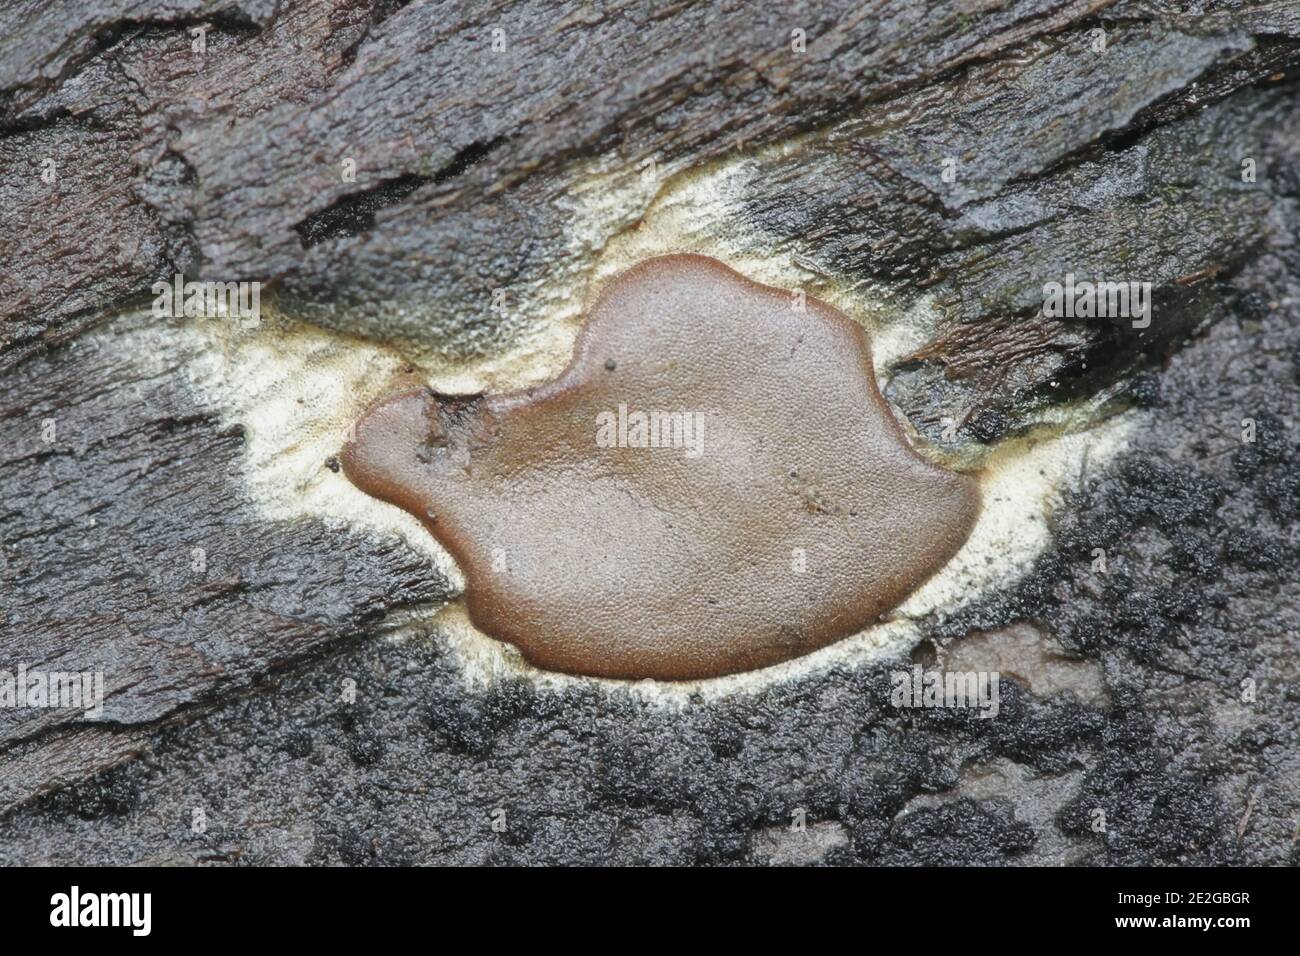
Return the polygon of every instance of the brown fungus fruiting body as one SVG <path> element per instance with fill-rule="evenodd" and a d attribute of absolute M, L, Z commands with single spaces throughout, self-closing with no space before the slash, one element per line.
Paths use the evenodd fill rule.
<path fill-rule="evenodd" d="M 867 336 L 835 307 L 753 282 L 706 256 L 674 255 L 646 261 L 612 279 L 592 309 L 568 367 L 552 383 L 508 394 L 460 398 L 410 390 L 382 401 L 364 415 L 342 457 L 345 473 L 361 490 L 413 513 L 452 554 L 465 573 L 467 609 L 476 628 L 517 646 L 532 664 L 550 670 L 613 678 L 698 679 L 758 668 L 797 657 L 858 631 L 892 608 L 945 563 L 967 539 L 980 505 L 976 481 L 923 460 L 911 447 L 875 384 Z"/>

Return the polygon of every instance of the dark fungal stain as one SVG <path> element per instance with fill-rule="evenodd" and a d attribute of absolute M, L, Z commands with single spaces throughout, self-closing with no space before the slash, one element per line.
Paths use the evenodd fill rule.
<path fill-rule="evenodd" d="M 420 388 L 388 397 L 364 414 L 342 456 L 345 473 L 359 488 L 418 516 L 465 570 L 470 620 L 485 633 L 516 645 L 533 665 L 546 669 L 611 678 L 697 679 L 754 669 L 800 656 L 845 637 L 878 619 L 942 566 L 966 540 L 980 506 L 976 481 L 930 464 L 911 448 L 876 387 L 866 334 L 838 310 L 809 296 L 797 311 L 791 294 L 753 282 L 706 256 L 675 255 L 645 261 L 612 280 L 592 309 L 568 367 L 552 383 L 495 396 L 442 396 Z M 661 417 L 657 439 L 636 414 Z M 607 374 L 610 355 L 619 355 L 617 376 Z"/>

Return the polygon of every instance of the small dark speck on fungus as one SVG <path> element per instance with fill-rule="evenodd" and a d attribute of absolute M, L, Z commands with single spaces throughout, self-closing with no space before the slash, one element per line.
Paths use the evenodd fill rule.
<path fill-rule="evenodd" d="M 613 678 L 697 679 L 754 669 L 802 655 L 858 631 L 895 606 L 950 559 L 968 537 L 980 506 L 976 480 L 929 463 L 912 449 L 877 388 L 865 331 L 829 304 L 755 283 L 706 256 L 673 255 L 645 261 L 612 280 L 591 310 L 569 366 L 551 383 L 524 391 L 488 396 L 441 396 L 422 389 L 391 395 L 364 414 L 342 456 L 345 473 L 361 490 L 413 513 L 452 554 L 465 572 L 467 612 L 479 630 L 515 645 L 538 668 Z M 606 374 L 614 354 L 619 375 Z"/>

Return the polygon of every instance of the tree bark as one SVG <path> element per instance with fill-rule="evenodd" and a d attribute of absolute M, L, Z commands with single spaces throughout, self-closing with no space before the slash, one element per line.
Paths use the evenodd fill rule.
<path fill-rule="evenodd" d="M 130 344 L 157 280 L 258 280 L 284 315 L 416 356 L 461 359 L 496 354 L 517 341 L 522 326 L 493 309 L 499 289 L 536 318 L 543 283 L 581 295 L 604 244 L 637 222 L 654 196 L 595 222 L 584 242 L 573 240 L 573 196 L 604 175 L 614 190 L 642 175 L 650 159 L 665 184 L 715 163 L 750 162 L 743 184 L 696 244 L 723 233 L 734 250 L 798 260 L 818 287 L 882 289 L 898 306 L 933 301 L 939 320 L 898 364 L 887 397 L 919 432 L 936 439 L 955 422 L 958 442 L 977 452 L 1035 427 L 1062 401 L 1090 398 L 1099 417 L 1134 401 L 1135 382 L 1235 306 L 1234 277 L 1294 214 L 1300 153 L 1300 16 L 1291 2 L 1196 4 L 1094 0 L 1018 0 L 976 13 L 948 0 L 790 3 L 404 3 L 391 0 L 19 0 L 0 11 L 0 660 L 79 670 L 92 661 L 115 674 L 106 723 L 61 710 L 0 710 L 1 810 L 139 754 L 158 735 L 377 634 L 389 614 L 441 604 L 454 588 L 423 554 L 319 521 L 270 519 L 251 505 L 238 475 L 244 433 L 195 400 L 186 375 L 198 353 L 140 354 Z M 1136 275 L 1152 283 L 1156 312 L 1174 318 L 1146 328 L 1041 317 L 1042 283 L 1081 264 L 1097 277 Z"/>

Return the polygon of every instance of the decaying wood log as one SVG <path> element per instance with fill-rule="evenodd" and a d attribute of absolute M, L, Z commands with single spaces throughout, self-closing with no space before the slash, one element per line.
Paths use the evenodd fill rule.
<path fill-rule="evenodd" d="M 1055 405 L 1082 397 L 1112 411 L 1134 373 L 1158 365 L 1233 301 L 1231 282 L 1296 202 L 1300 153 L 1300 14 L 1289 0 L 1193 4 L 1137 0 L 1020 0 L 979 10 L 947 0 L 860 2 L 403 3 L 398 0 L 18 0 L 0 12 L 0 669 L 20 660 L 54 670 L 100 666 L 116 675 L 100 722 L 63 710 L 0 710 L 1 810 L 138 754 L 155 734 L 376 634 L 391 613 L 439 606 L 455 588 L 424 553 L 320 520 L 271 518 L 249 497 L 239 462 L 256 417 L 233 422 L 196 399 L 191 374 L 203 341 L 175 336 L 153 355 L 147 309 L 157 280 L 260 281 L 278 314 L 429 362 L 498 356 L 544 325 L 556 299 L 581 303 L 604 252 L 668 200 L 692 209 L 666 242 L 795 264 L 812 291 L 876 297 L 895 321 L 916 324 L 919 345 L 897 358 L 887 397 L 922 435 L 971 447 L 1032 430 Z M 1150 281 L 1159 320 L 1149 328 L 1041 317 L 1043 282 L 1072 273 Z M 735 187 L 725 198 L 687 187 L 716 169 Z"/>

